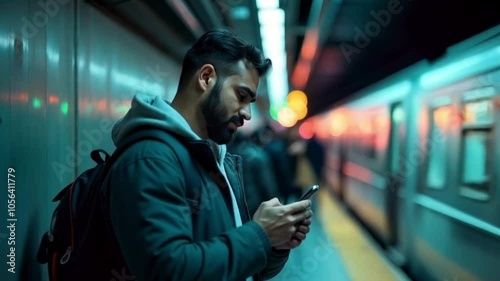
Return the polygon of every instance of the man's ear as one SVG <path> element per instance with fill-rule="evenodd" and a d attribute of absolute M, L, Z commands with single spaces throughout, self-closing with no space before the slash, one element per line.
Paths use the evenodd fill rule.
<path fill-rule="evenodd" d="M 200 69 L 198 73 L 197 80 L 197 86 L 201 91 L 206 92 L 211 90 L 215 84 L 217 77 L 217 75 L 214 66 L 210 64 L 204 64 Z"/>

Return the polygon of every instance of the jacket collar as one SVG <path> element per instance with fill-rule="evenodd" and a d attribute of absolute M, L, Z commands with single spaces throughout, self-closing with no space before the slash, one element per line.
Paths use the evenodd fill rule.
<path fill-rule="evenodd" d="M 219 153 L 217 147 L 211 141 L 207 140 L 190 140 L 186 142 L 186 144 L 188 149 L 199 164 L 208 171 L 218 170 L 217 160 Z"/>

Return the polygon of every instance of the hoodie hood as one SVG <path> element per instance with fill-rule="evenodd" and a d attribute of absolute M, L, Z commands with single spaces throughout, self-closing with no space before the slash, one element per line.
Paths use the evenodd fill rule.
<path fill-rule="evenodd" d="M 154 127 L 179 135 L 188 140 L 202 140 L 192 129 L 184 117 L 172 107 L 170 103 L 166 101 L 161 97 L 144 94 L 136 94 L 132 100 L 130 109 L 125 116 L 119 119 L 112 128 L 112 137 L 113 143 L 117 146 L 132 132 L 145 126 Z M 213 148 L 218 149 L 218 162 L 222 163 L 226 153 L 226 145 L 218 145 L 211 141 Z"/>
<path fill-rule="evenodd" d="M 112 138 L 115 145 L 117 145 L 132 132 L 145 126 L 158 128 L 181 136 L 189 140 L 200 140 L 200 138 L 191 128 L 184 117 L 177 112 L 170 104 L 159 96 L 154 96 L 143 94 L 136 94 L 132 100 L 130 109 L 126 114 L 126 115 L 118 120 L 113 127 L 112 132 Z"/>

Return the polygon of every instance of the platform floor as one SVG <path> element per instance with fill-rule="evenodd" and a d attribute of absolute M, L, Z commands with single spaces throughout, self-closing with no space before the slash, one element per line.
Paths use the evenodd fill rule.
<path fill-rule="evenodd" d="M 276 281 L 300 281 L 304 280 L 325 281 L 409 281 L 405 274 L 384 256 L 380 248 L 357 223 L 326 190 L 321 190 L 316 196 L 313 204 L 314 208 L 313 223 L 307 238 L 299 248 L 292 250 L 289 260 L 281 272 L 271 280 Z"/>

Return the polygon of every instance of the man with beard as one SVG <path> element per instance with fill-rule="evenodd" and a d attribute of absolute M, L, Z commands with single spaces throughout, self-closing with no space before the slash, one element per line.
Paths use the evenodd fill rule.
<path fill-rule="evenodd" d="M 271 278 L 280 272 L 287 260 L 291 249 L 298 247 L 305 238 L 311 223 L 310 201 L 306 200 L 283 206 L 276 197 L 262 203 L 254 214 L 248 213 L 243 186 L 240 157 L 226 153 L 226 145 L 243 121 L 251 119 L 250 104 L 255 101 L 259 80 L 271 68 L 271 62 L 255 47 L 247 44 L 232 33 L 224 30 L 216 30 L 205 33 L 192 47 L 185 56 L 177 93 L 171 104 L 158 96 L 137 95 L 133 98 L 131 110 L 113 126 L 112 137 L 116 147 L 128 146 L 112 166 L 103 190 L 107 196 L 106 207 L 109 212 L 107 219 L 111 235 L 109 247 L 116 250 L 116 255 L 108 259 L 113 261 L 113 269 L 131 280 L 214 280 L 257 281 Z M 142 139 L 130 144 L 134 139 Z"/>

